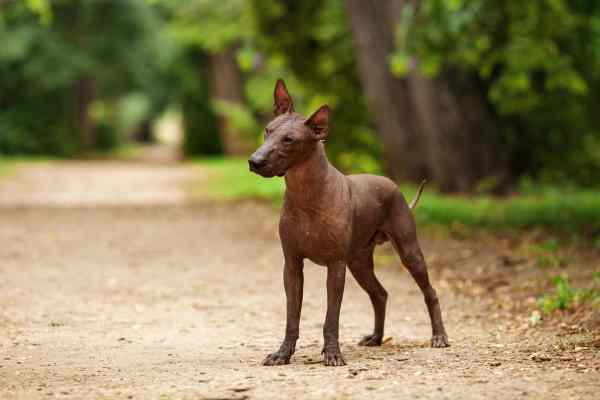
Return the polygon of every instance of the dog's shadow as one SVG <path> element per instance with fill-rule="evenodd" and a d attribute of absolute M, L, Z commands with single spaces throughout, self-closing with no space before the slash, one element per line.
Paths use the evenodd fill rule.
<path fill-rule="evenodd" d="M 360 346 L 356 344 L 343 345 L 342 351 L 347 361 L 355 359 L 358 360 L 362 359 L 375 360 L 386 359 L 390 357 L 400 357 L 402 361 L 408 360 L 407 353 L 411 350 L 430 347 L 429 341 L 407 340 L 397 342 L 391 342 L 385 343 L 381 346 Z M 300 362 L 305 365 L 322 364 L 323 360 L 319 357 L 305 355 L 300 357 Z"/>

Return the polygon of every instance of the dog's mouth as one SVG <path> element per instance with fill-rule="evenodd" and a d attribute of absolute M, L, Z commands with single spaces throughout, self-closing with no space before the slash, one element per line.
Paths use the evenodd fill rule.
<path fill-rule="evenodd" d="M 284 172 L 280 172 L 274 171 L 270 169 L 264 168 L 258 168 L 251 166 L 250 166 L 249 170 L 265 178 L 271 178 L 276 176 L 279 177 L 283 177 L 285 174 L 285 170 Z"/>

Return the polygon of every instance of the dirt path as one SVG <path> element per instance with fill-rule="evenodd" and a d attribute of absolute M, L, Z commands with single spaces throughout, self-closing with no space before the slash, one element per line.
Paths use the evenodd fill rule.
<path fill-rule="evenodd" d="M 252 203 L 230 205 L 187 203 L 182 187 L 195 173 L 178 164 L 92 163 L 54 163 L 25 168 L 11 180 L 0 184 L 0 399 L 64 398 L 157 399 L 346 399 L 382 398 L 465 399 L 573 399 L 596 398 L 600 385 L 597 347 L 574 346 L 559 354 L 551 352 L 558 339 L 530 331 L 487 311 L 484 295 L 478 301 L 457 294 L 447 282 L 446 271 L 466 263 L 489 263 L 500 255 L 493 247 L 459 243 L 446 239 L 422 238 L 442 303 L 452 347 L 445 349 L 427 348 L 430 329 L 422 297 L 406 272 L 384 254 L 379 256 L 388 266 L 378 268 L 378 274 L 390 294 L 386 331 L 394 340 L 379 349 L 357 347 L 356 342 L 372 328 L 372 311 L 367 297 L 349 276 L 342 310 L 341 341 L 348 365 L 334 369 L 321 364 L 321 333 L 325 310 L 324 269 L 310 264 L 306 265 L 305 296 L 299 346 L 290 366 L 262 367 L 259 362 L 279 345 L 284 325 L 284 298 L 281 277 L 281 253 L 275 230 L 277 215 L 270 208 Z"/>

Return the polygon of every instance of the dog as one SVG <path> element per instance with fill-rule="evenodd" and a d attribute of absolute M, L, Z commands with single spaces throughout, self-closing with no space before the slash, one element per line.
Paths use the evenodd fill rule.
<path fill-rule="evenodd" d="M 346 364 L 339 345 L 339 317 L 345 282 L 346 267 L 369 296 L 374 310 L 374 331 L 358 343 L 363 346 L 380 346 L 383 340 L 387 293 L 374 274 L 373 253 L 375 246 L 389 240 L 423 293 L 432 326 L 431 347 L 445 347 L 449 345 L 438 298 L 429 280 L 426 263 L 418 242 L 415 224 L 411 209 L 416 206 L 423 188 L 422 183 L 412 203 L 408 204 L 395 183 L 386 177 L 366 174 L 344 176 L 328 161 L 323 145 L 328 136 L 331 109 L 325 104 L 307 118 L 294 111 L 293 101 L 282 79 L 278 79 L 274 91 L 274 119 L 266 126 L 263 143 L 248 160 L 250 170 L 264 177 L 284 176 L 286 187 L 279 228 L 284 257 L 284 286 L 287 299 L 287 316 L 285 337 L 278 351 L 268 355 L 262 363 L 267 366 L 289 364 L 298 338 L 303 292 L 303 264 L 305 259 L 327 267 L 327 311 L 323 330 L 324 340 L 323 355 L 326 366 L 341 366 Z"/>

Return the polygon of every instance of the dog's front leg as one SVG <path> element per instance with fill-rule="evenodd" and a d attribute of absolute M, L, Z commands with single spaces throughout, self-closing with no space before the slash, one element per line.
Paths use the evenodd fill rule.
<path fill-rule="evenodd" d="M 324 345 L 323 350 L 325 366 L 341 366 L 345 365 L 345 361 L 341 353 L 338 340 L 339 336 L 339 318 L 345 283 L 346 264 L 342 261 L 328 265 L 327 280 L 327 313 L 323 331 L 324 337 Z"/>
<path fill-rule="evenodd" d="M 285 337 L 278 351 L 267 356 L 262 365 L 268 366 L 289 364 L 291 357 L 295 351 L 296 342 L 299 336 L 299 327 L 302 303 L 303 299 L 303 263 L 302 259 L 296 258 L 286 258 L 284 269 L 284 285 L 287 301 L 287 315 Z"/>

